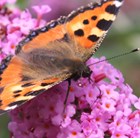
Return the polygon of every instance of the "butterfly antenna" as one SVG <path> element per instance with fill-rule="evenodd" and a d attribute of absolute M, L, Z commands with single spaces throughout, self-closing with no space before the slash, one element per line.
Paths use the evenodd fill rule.
<path fill-rule="evenodd" d="M 128 52 L 117 55 L 109 58 L 107 58 L 103 60 L 87 65 L 90 66 L 94 64 L 97 64 L 101 62 L 110 60 L 123 56 L 136 52 L 140 50 L 140 48 L 135 48 L 137 49 L 134 49 Z"/>

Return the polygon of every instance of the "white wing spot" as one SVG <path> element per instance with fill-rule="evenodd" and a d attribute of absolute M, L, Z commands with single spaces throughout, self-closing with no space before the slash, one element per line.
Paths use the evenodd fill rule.
<path fill-rule="evenodd" d="M 13 105 L 15 106 L 10 106 L 9 108 L 9 106 L 4 109 L 5 110 L 10 110 L 14 109 L 19 105 Z"/>
<path fill-rule="evenodd" d="M 117 6 L 115 7 L 120 7 L 123 3 L 123 2 L 116 1 L 113 3 Z"/>

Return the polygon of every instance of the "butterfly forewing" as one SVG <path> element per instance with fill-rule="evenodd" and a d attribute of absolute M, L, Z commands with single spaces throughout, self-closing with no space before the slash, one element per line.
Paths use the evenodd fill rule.
<path fill-rule="evenodd" d="M 80 8 L 76 11 L 74 11 L 70 14 L 69 14 L 66 25 L 66 28 L 71 38 L 74 42 L 76 47 L 78 47 L 77 50 L 78 50 L 77 53 L 80 54 L 81 57 L 84 61 L 92 55 L 95 49 L 99 46 L 111 25 L 115 19 L 119 9 L 122 4 L 122 1 L 120 0 L 106 0 L 108 1 L 103 0 L 101 3 L 101 4 L 96 3 L 92 3 L 85 7 L 82 7 Z"/>

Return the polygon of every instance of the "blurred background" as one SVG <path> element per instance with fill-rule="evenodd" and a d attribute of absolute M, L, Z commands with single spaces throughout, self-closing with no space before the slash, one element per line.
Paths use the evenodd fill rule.
<path fill-rule="evenodd" d="M 125 2 L 118 16 L 116 21 L 113 23 L 112 27 L 101 46 L 94 56 L 97 57 L 105 56 L 106 57 L 110 57 L 132 50 L 132 49 L 140 47 L 140 1 L 138 0 L 125 0 Z M 131 54 L 109 61 L 109 62 L 122 72 L 123 76 L 124 74 L 125 82 L 127 83 L 131 86 L 134 92 L 137 96 L 140 96 L 140 52 L 135 53 Z M 23 10 L 27 8 L 31 10 L 32 12 L 31 6 L 36 5 L 40 5 L 47 4 L 51 7 L 52 11 L 46 15 L 45 20 L 49 21 L 52 19 L 57 19 L 59 16 L 68 14 L 73 10 L 80 6 L 85 5 L 89 2 L 91 2 L 91 0 L 60 0 L 61 1 L 55 0 L 44 0 L 40 2 L 40 0 L 27 0 L 29 1 L 18 0 L 17 2 L 17 6 L 21 8 Z M 0 138 L 10 138 L 10 135 L 7 128 L 9 119 L 6 113 L 5 115 L 0 116 Z M 34 15 L 33 11 L 32 14 Z"/>

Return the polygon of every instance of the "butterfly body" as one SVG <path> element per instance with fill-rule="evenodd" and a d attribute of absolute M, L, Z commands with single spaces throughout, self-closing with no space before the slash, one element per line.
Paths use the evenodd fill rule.
<path fill-rule="evenodd" d="M 85 63 L 97 49 L 101 43 L 113 21 L 115 20 L 118 10 L 122 4 L 123 0 L 102 0 L 101 4 L 89 4 L 88 6 L 79 8 L 78 10 L 73 12 L 67 17 L 62 17 L 55 21 L 50 22 L 45 26 L 41 28 L 31 32 L 24 40 L 20 42 L 16 49 L 16 55 L 3 60 L 0 69 L 1 77 L 0 86 L 0 108 L 3 112 L 8 110 L 13 109 L 19 105 L 35 97 L 39 94 L 43 92 L 66 79 L 71 78 L 75 80 L 79 79 L 81 77 L 88 77 L 91 73 L 90 69 L 87 67 Z"/>

